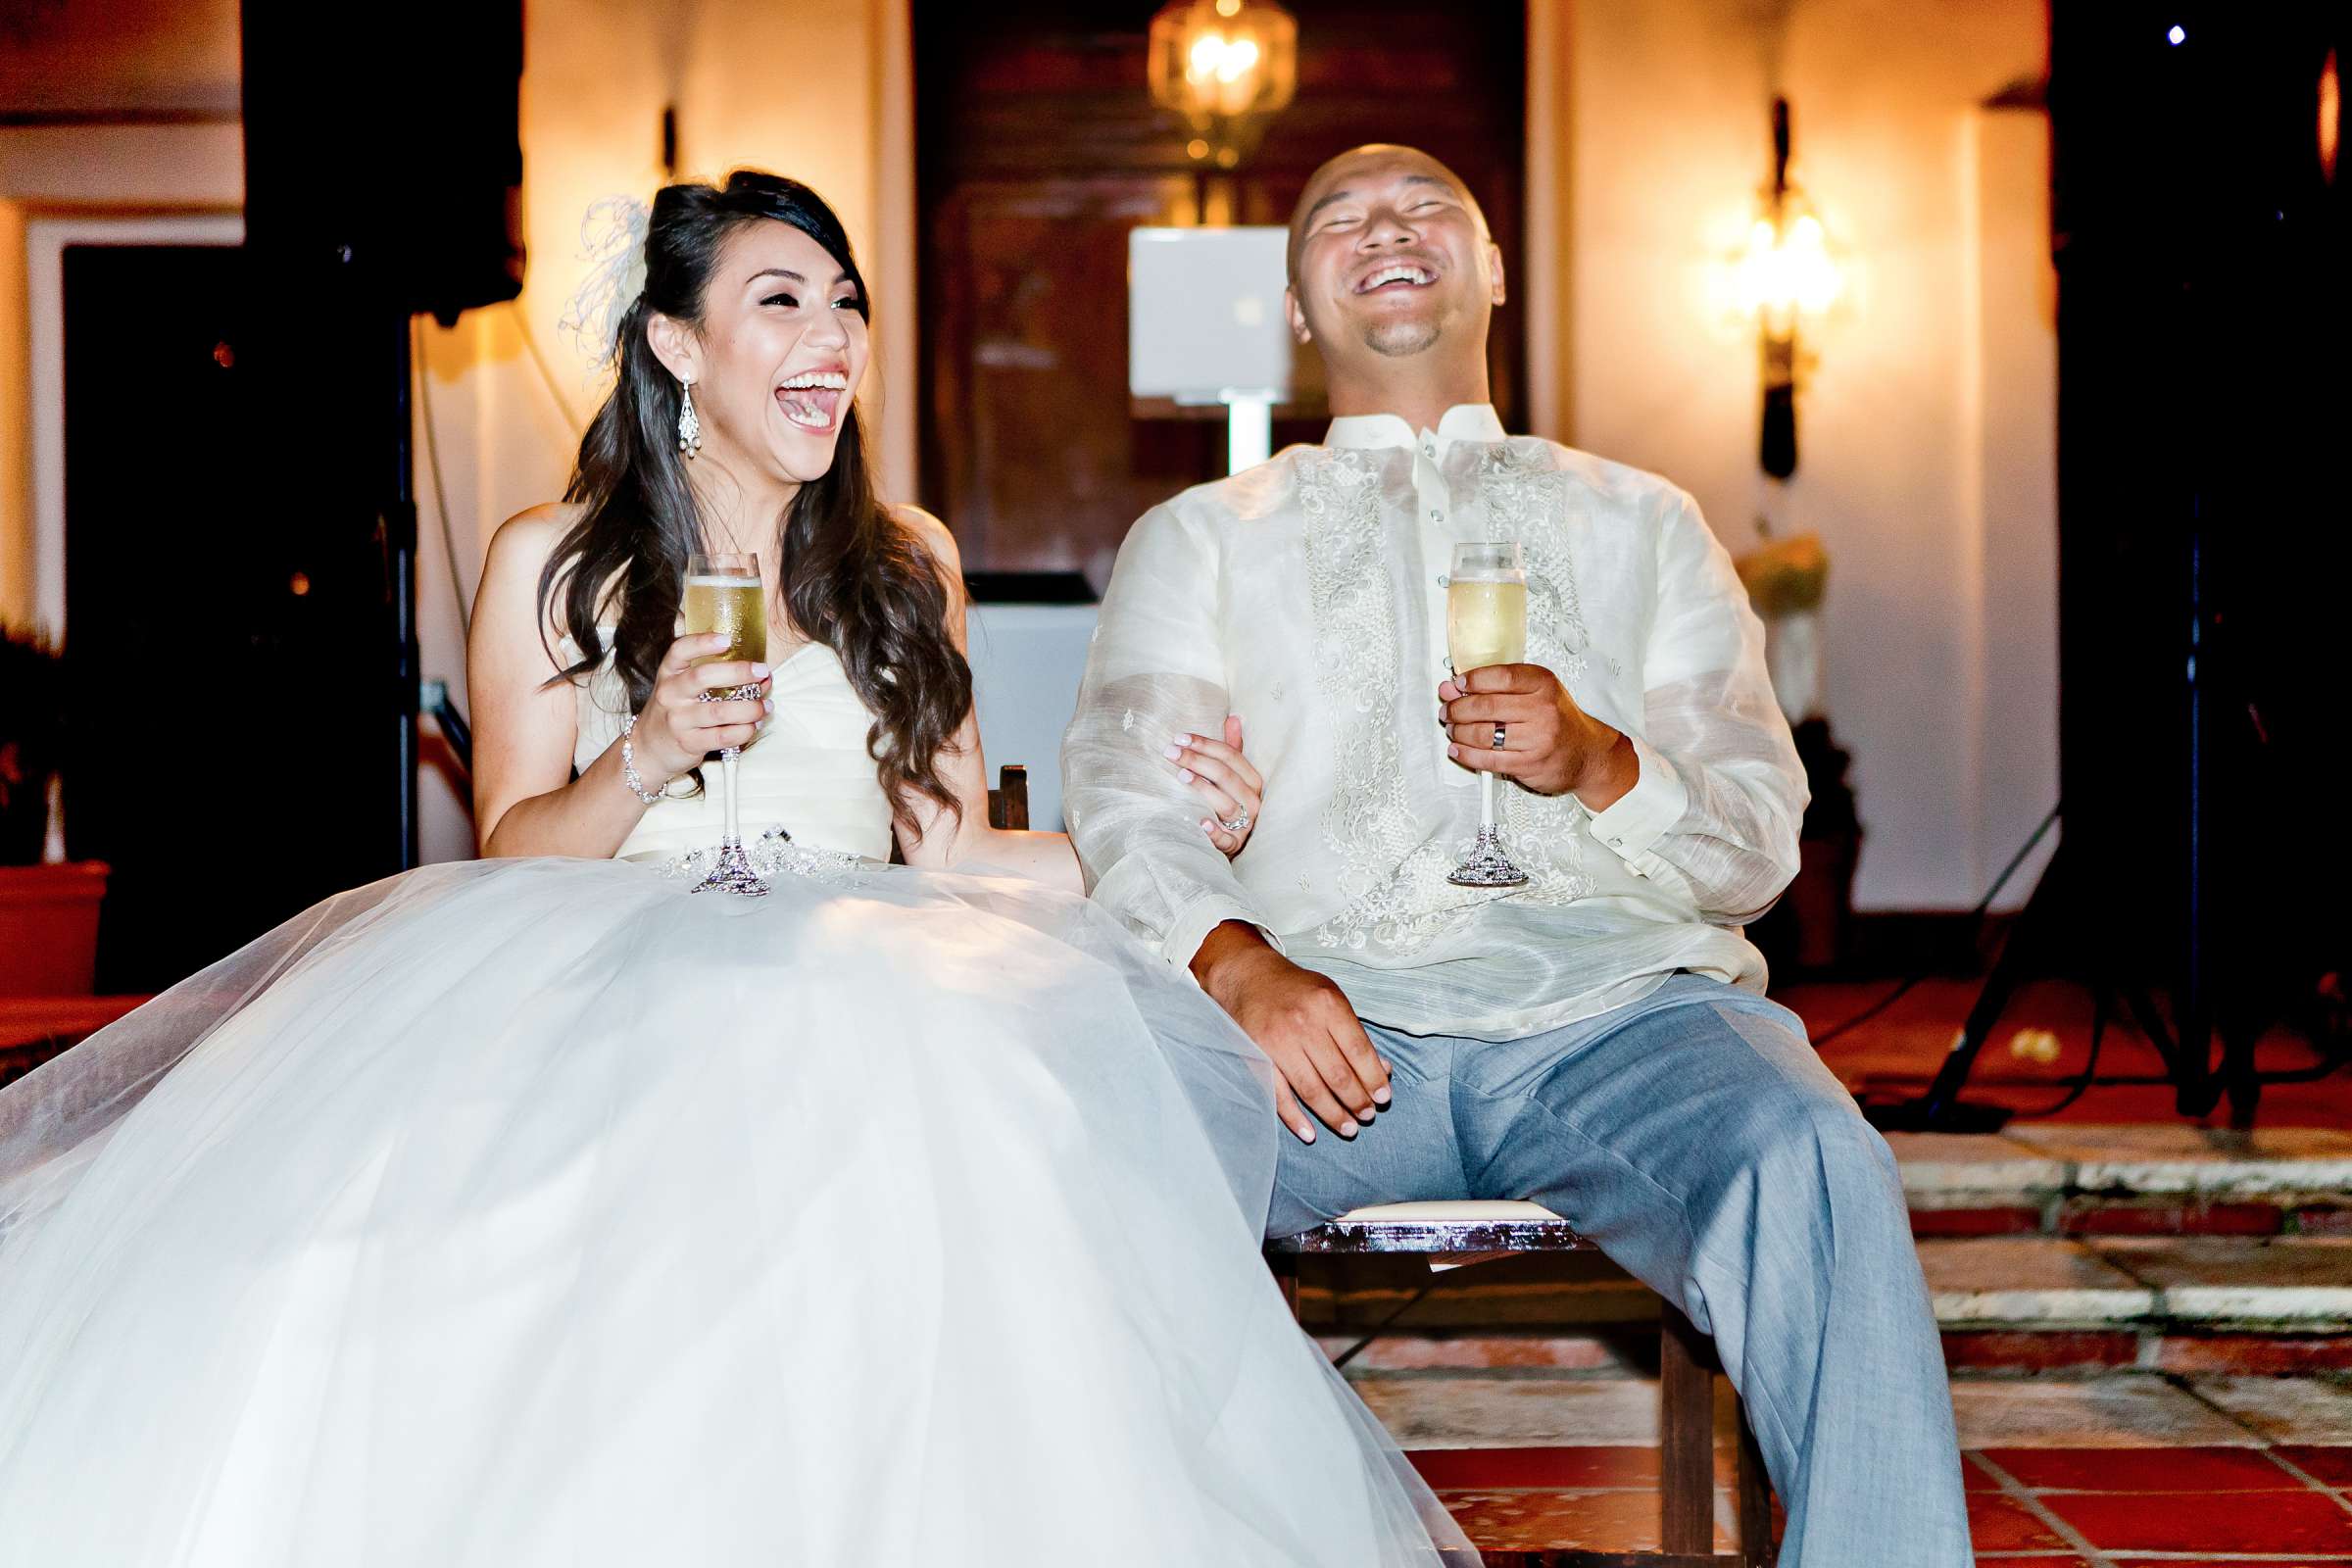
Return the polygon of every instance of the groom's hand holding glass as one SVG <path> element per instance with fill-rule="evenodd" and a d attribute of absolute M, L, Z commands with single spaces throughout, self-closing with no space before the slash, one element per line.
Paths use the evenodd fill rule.
<path fill-rule="evenodd" d="M 1449 737 L 1447 756 L 1467 768 L 1510 778 L 1528 790 L 1548 796 L 1574 792 L 1588 809 L 1598 813 L 1625 796 L 1639 779 L 1639 762 L 1630 741 L 1620 732 L 1584 712 L 1550 669 L 1531 663 L 1504 663 L 1476 668 L 1443 682 L 1438 689 Z M 1494 745 L 1499 725 L 1504 744 Z"/>

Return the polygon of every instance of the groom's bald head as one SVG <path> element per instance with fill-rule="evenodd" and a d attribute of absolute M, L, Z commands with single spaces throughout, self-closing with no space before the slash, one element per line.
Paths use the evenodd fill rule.
<path fill-rule="evenodd" d="M 1488 320 L 1504 296 L 1501 260 L 1475 195 L 1446 164 L 1419 149 L 1394 144 L 1366 144 L 1337 155 L 1312 173 L 1296 204 L 1289 234 L 1289 315 L 1297 341 L 1315 344 L 1334 382 L 1355 375 L 1379 378 L 1409 368 L 1434 370 L 1450 384 L 1462 381 L 1473 366 L 1483 381 Z"/>
<path fill-rule="evenodd" d="M 1376 184 L 1399 178 L 1411 183 L 1449 189 L 1468 212 L 1482 240 L 1492 239 L 1481 208 L 1465 182 L 1441 161 L 1419 149 L 1399 144 L 1370 143 L 1348 149 L 1326 161 L 1309 176 L 1294 208 L 1289 226 L 1288 267 L 1290 279 L 1297 280 L 1302 239 L 1313 220 L 1331 208 L 1358 198 L 1357 184 Z"/>

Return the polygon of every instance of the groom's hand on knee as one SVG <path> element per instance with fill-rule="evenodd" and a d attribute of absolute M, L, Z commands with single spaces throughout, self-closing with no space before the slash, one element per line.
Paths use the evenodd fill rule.
<path fill-rule="evenodd" d="M 1192 971 L 1207 993 L 1239 1023 L 1272 1061 L 1279 1075 L 1277 1111 L 1296 1136 L 1310 1144 L 1317 1137 L 1308 1110 L 1344 1137 L 1352 1138 L 1391 1098 L 1388 1071 L 1340 988 L 1327 978 L 1293 964 L 1246 923 L 1228 921 L 1213 930 L 1191 961 Z"/>

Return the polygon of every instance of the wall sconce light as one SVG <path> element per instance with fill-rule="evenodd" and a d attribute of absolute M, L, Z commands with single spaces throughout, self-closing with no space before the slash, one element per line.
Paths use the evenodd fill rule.
<path fill-rule="evenodd" d="M 1821 318 L 1838 296 L 1842 282 L 1820 221 L 1787 176 L 1791 147 L 1788 100 L 1776 97 L 1773 106 L 1774 175 L 1763 195 L 1738 272 L 1740 309 L 1758 322 L 1763 377 L 1763 409 L 1759 455 L 1763 470 L 1777 478 L 1789 478 L 1796 466 L 1795 394 L 1800 371 L 1810 368 L 1799 342 L 1800 322 Z"/>
<path fill-rule="evenodd" d="M 1269 117 L 1292 103 L 1297 85 L 1297 21 L 1269 0 L 1171 0 L 1154 15 L 1150 29 L 1148 72 L 1152 101 L 1183 116 L 1196 133 L 1187 148 L 1192 158 L 1230 170 L 1253 147 Z"/>
<path fill-rule="evenodd" d="M 2317 148 L 2324 181 L 2332 186 L 2336 177 L 2340 133 L 2341 90 L 2337 52 L 2331 48 L 2325 58 L 2318 85 L 2317 102 Z"/>

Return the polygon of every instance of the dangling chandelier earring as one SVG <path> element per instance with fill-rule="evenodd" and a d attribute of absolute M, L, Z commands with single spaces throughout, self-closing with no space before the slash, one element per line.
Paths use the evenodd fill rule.
<path fill-rule="evenodd" d="M 691 396 L 693 381 L 689 378 L 681 378 L 682 402 L 677 427 L 679 450 L 690 460 L 698 456 L 702 441 L 700 423 Z"/>

